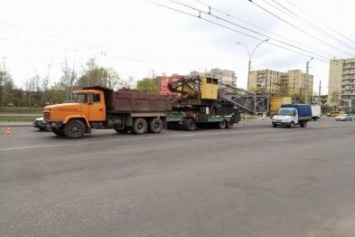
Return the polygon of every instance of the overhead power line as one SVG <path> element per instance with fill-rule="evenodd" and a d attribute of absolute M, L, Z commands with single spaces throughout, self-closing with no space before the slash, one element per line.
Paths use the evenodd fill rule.
<path fill-rule="evenodd" d="M 317 20 L 322 26 L 328 29 L 334 33 L 340 36 L 344 39 L 345 39 L 354 44 L 355 44 L 355 41 L 354 41 L 351 39 L 347 37 L 343 34 L 330 27 L 326 24 L 325 24 L 322 22 L 318 20 Z M 298 11 L 302 12 L 306 15 L 313 19 L 316 19 L 314 18 L 313 18 L 311 14 L 308 13 L 294 4 L 287 0 L 283 0 L 286 2 L 290 5 L 297 9 Z"/>
<path fill-rule="evenodd" d="M 323 40 L 316 37 L 312 34 L 308 32 L 307 32 L 291 23 L 285 20 L 279 16 L 272 12 L 260 5 L 251 0 L 247 0 L 252 3 L 258 7 L 262 9 L 270 14 L 283 22 L 289 25 L 303 33 L 316 40 L 324 44 L 329 46 L 330 47 L 339 51 L 350 56 L 354 57 L 354 56 L 328 43 Z"/>
<path fill-rule="evenodd" d="M 204 16 L 212 17 L 218 20 L 226 22 L 235 26 L 237 26 L 251 32 L 255 34 L 258 34 L 264 37 L 267 37 L 276 41 L 289 47 L 294 48 L 294 50 L 291 50 L 290 48 L 269 42 L 267 43 L 278 47 L 310 57 L 310 55 L 314 56 L 318 56 L 317 59 L 324 61 L 326 61 L 323 59 L 329 60 L 329 58 L 319 54 L 303 49 L 299 47 L 277 39 L 268 35 L 266 35 L 237 24 L 233 22 L 227 20 L 221 17 L 215 15 L 209 11 L 209 12 L 204 11 L 196 8 L 184 3 L 172 0 L 166 0 L 168 1 L 184 7 L 189 8 L 197 12 L 198 16 L 181 10 L 179 10 L 170 6 L 164 5 L 156 2 L 150 1 L 151 3 L 176 11 L 190 16 L 197 17 L 200 19 L 219 26 L 228 29 L 237 33 L 242 34 L 255 39 L 262 41 L 263 40 L 256 37 L 241 31 L 239 31 L 227 26 L 220 23 L 215 22 L 202 17 L 202 14 L 206 15 Z M 297 50 L 299 51 L 295 51 L 295 49 Z"/>
<path fill-rule="evenodd" d="M 355 48 L 348 44 L 335 37 L 329 33 L 325 31 L 311 22 L 305 19 L 299 15 L 295 13 L 286 7 L 279 3 L 274 0 L 270 0 L 273 2 L 278 6 L 285 10 L 286 12 L 285 14 L 289 13 L 293 16 L 292 17 L 300 19 L 302 21 L 308 25 L 332 39 L 345 46 L 349 48 L 350 49 L 355 50 Z M 266 1 L 265 2 L 274 7 L 272 4 Z M 281 12 L 280 8 L 276 8 L 279 9 Z"/>
<path fill-rule="evenodd" d="M 231 18 L 239 21 L 251 26 L 259 29 L 263 31 L 267 32 L 272 35 L 282 38 L 287 41 L 295 43 L 302 46 L 303 47 L 313 50 L 315 52 L 321 53 L 322 54 L 330 56 L 328 57 L 332 57 L 334 56 L 325 52 L 322 52 L 309 46 L 291 39 L 284 37 L 281 35 L 267 30 L 263 28 L 250 23 L 234 16 L 228 13 L 226 13 L 210 6 L 198 0 L 194 0 L 197 2 L 209 8 L 209 15 L 211 11 L 212 10 L 219 13 Z M 267 37 L 276 40 L 275 37 L 272 37 L 268 35 Z M 287 44 L 289 44 L 288 42 Z"/>

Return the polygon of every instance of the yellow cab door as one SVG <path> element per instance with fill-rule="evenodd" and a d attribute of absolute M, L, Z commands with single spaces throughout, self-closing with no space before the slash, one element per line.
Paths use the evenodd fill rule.
<path fill-rule="evenodd" d="M 101 121 L 105 120 L 105 113 L 106 115 L 105 107 L 104 98 L 102 94 L 98 93 L 89 93 L 88 104 L 88 117 L 90 121 Z"/>

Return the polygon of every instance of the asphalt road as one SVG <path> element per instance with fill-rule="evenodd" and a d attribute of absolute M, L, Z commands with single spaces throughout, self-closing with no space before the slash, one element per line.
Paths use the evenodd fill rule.
<path fill-rule="evenodd" d="M 11 136 L 6 136 L 6 128 L 1 126 L 0 149 L 0 236 L 72 236 L 81 237 L 93 236 L 153 237 L 158 236 L 187 237 L 219 237 L 223 236 L 254 237 L 317 237 L 355 237 L 355 122 L 335 122 L 333 118 L 323 118 L 319 121 L 309 123 L 307 128 L 272 128 L 269 120 L 255 120 L 236 125 L 233 129 L 219 130 L 215 129 L 190 132 L 180 131 L 164 131 L 160 134 L 148 134 L 140 136 L 117 134 L 112 130 L 93 130 L 92 134 L 78 140 L 69 140 L 57 137 L 50 132 L 42 132 L 30 127 L 11 127 Z"/>

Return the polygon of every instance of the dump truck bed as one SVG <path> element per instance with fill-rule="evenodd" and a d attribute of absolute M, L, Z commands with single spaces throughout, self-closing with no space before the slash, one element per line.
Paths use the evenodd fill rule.
<path fill-rule="evenodd" d="M 118 112 L 166 112 L 171 110 L 171 106 L 170 101 L 168 96 L 164 95 L 160 95 L 150 94 L 132 91 L 106 91 L 106 106 L 107 112 L 111 113 Z"/>

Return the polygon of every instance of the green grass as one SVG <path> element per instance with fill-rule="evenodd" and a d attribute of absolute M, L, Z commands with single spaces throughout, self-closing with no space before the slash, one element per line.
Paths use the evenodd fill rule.
<path fill-rule="evenodd" d="M 0 122 L 32 122 L 37 118 L 42 116 L 43 108 L 39 107 L 34 107 L 28 108 L 30 107 L 0 107 Z"/>
<path fill-rule="evenodd" d="M 0 122 L 32 122 L 37 118 L 42 116 L 40 115 L 32 115 L 16 116 L 17 115 L 11 116 L 13 115 L 5 116 L 1 116 L 0 114 Z"/>
<path fill-rule="evenodd" d="M 43 108 L 41 107 L 0 107 L 0 114 L 42 114 L 43 110 Z"/>

